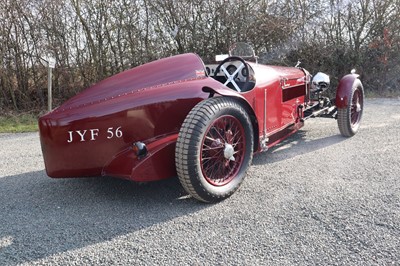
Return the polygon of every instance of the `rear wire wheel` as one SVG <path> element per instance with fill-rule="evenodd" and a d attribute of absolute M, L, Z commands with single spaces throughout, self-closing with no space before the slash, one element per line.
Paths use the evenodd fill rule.
<path fill-rule="evenodd" d="M 338 109 L 338 115 L 337 119 L 340 132 L 343 136 L 350 137 L 356 134 L 359 128 L 363 112 L 364 106 L 364 92 L 363 87 L 360 80 L 356 79 L 354 82 L 352 89 L 347 96 L 348 101 L 347 103 L 347 107 Z"/>
<path fill-rule="evenodd" d="M 237 190 L 244 179 L 247 170 L 251 163 L 253 155 L 253 130 L 251 122 L 245 110 L 237 100 L 231 98 L 217 97 L 204 100 L 195 106 L 187 116 L 180 130 L 176 146 L 175 156 L 177 173 L 180 181 L 185 190 L 196 199 L 205 202 L 218 202 L 230 196 Z"/>

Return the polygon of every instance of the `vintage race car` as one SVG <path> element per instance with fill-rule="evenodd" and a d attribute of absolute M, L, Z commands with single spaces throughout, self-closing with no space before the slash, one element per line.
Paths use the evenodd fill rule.
<path fill-rule="evenodd" d="M 244 179 L 255 153 L 265 151 L 301 128 L 307 119 L 319 116 L 337 119 L 339 129 L 342 136 L 351 137 L 358 131 L 363 112 L 364 94 L 362 83 L 354 72 L 343 77 L 336 90 L 336 98 L 330 99 L 321 95 L 330 85 L 329 76 L 320 72 L 313 77 L 302 67 L 267 66 L 257 63 L 257 58 L 247 44 L 235 44 L 227 57 L 218 63 L 205 65 L 198 55 L 190 53 L 162 59 L 136 67 L 106 79 L 90 87 L 39 119 L 41 145 L 47 174 L 53 178 L 72 177 L 110 176 L 142 182 L 160 180 L 177 175 L 184 189 L 196 199 L 206 202 L 215 202 L 227 198 L 236 191 Z"/>

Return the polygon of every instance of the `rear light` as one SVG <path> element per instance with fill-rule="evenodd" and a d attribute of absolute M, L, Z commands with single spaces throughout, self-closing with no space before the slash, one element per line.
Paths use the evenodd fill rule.
<path fill-rule="evenodd" d="M 135 142 L 132 147 L 133 149 L 133 150 L 138 158 L 139 159 L 140 159 L 146 156 L 148 152 L 145 144 L 141 142 Z"/>

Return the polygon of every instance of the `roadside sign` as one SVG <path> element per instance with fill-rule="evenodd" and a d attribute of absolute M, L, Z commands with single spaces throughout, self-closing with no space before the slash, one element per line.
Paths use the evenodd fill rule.
<path fill-rule="evenodd" d="M 56 61 L 55 58 L 48 58 L 48 67 L 51 68 L 55 68 Z"/>

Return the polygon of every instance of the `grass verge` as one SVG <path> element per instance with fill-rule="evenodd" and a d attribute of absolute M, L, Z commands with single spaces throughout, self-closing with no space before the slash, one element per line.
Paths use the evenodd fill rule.
<path fill-rule="evenodd" d="M 11 114 L 7 113 L 9 114 L 1 114 L 0 117 L 0 133 L 7 133 L 28 132 L 33 132 L 38 131 L 37 115 L 35 114 L 27 113 Z"/>
<path fill-rule="evenodd" d="M 14 133 L 29 132 L 33 132 L 38 131 L 38 124 L 37 122 L 39 114 L 35 113 L 17 113 L 13 111 L 4 112 L 0 108 L 0 133 Z M 400 96 L 398 91 L 392 91 L 388 92 L 387 91 L 385 95 L 379 94 L 373 91 L 367 90 L 365 92 L 367 98 L 377 98 L 381 97 L 386 98 L 399 98 Z"/>

